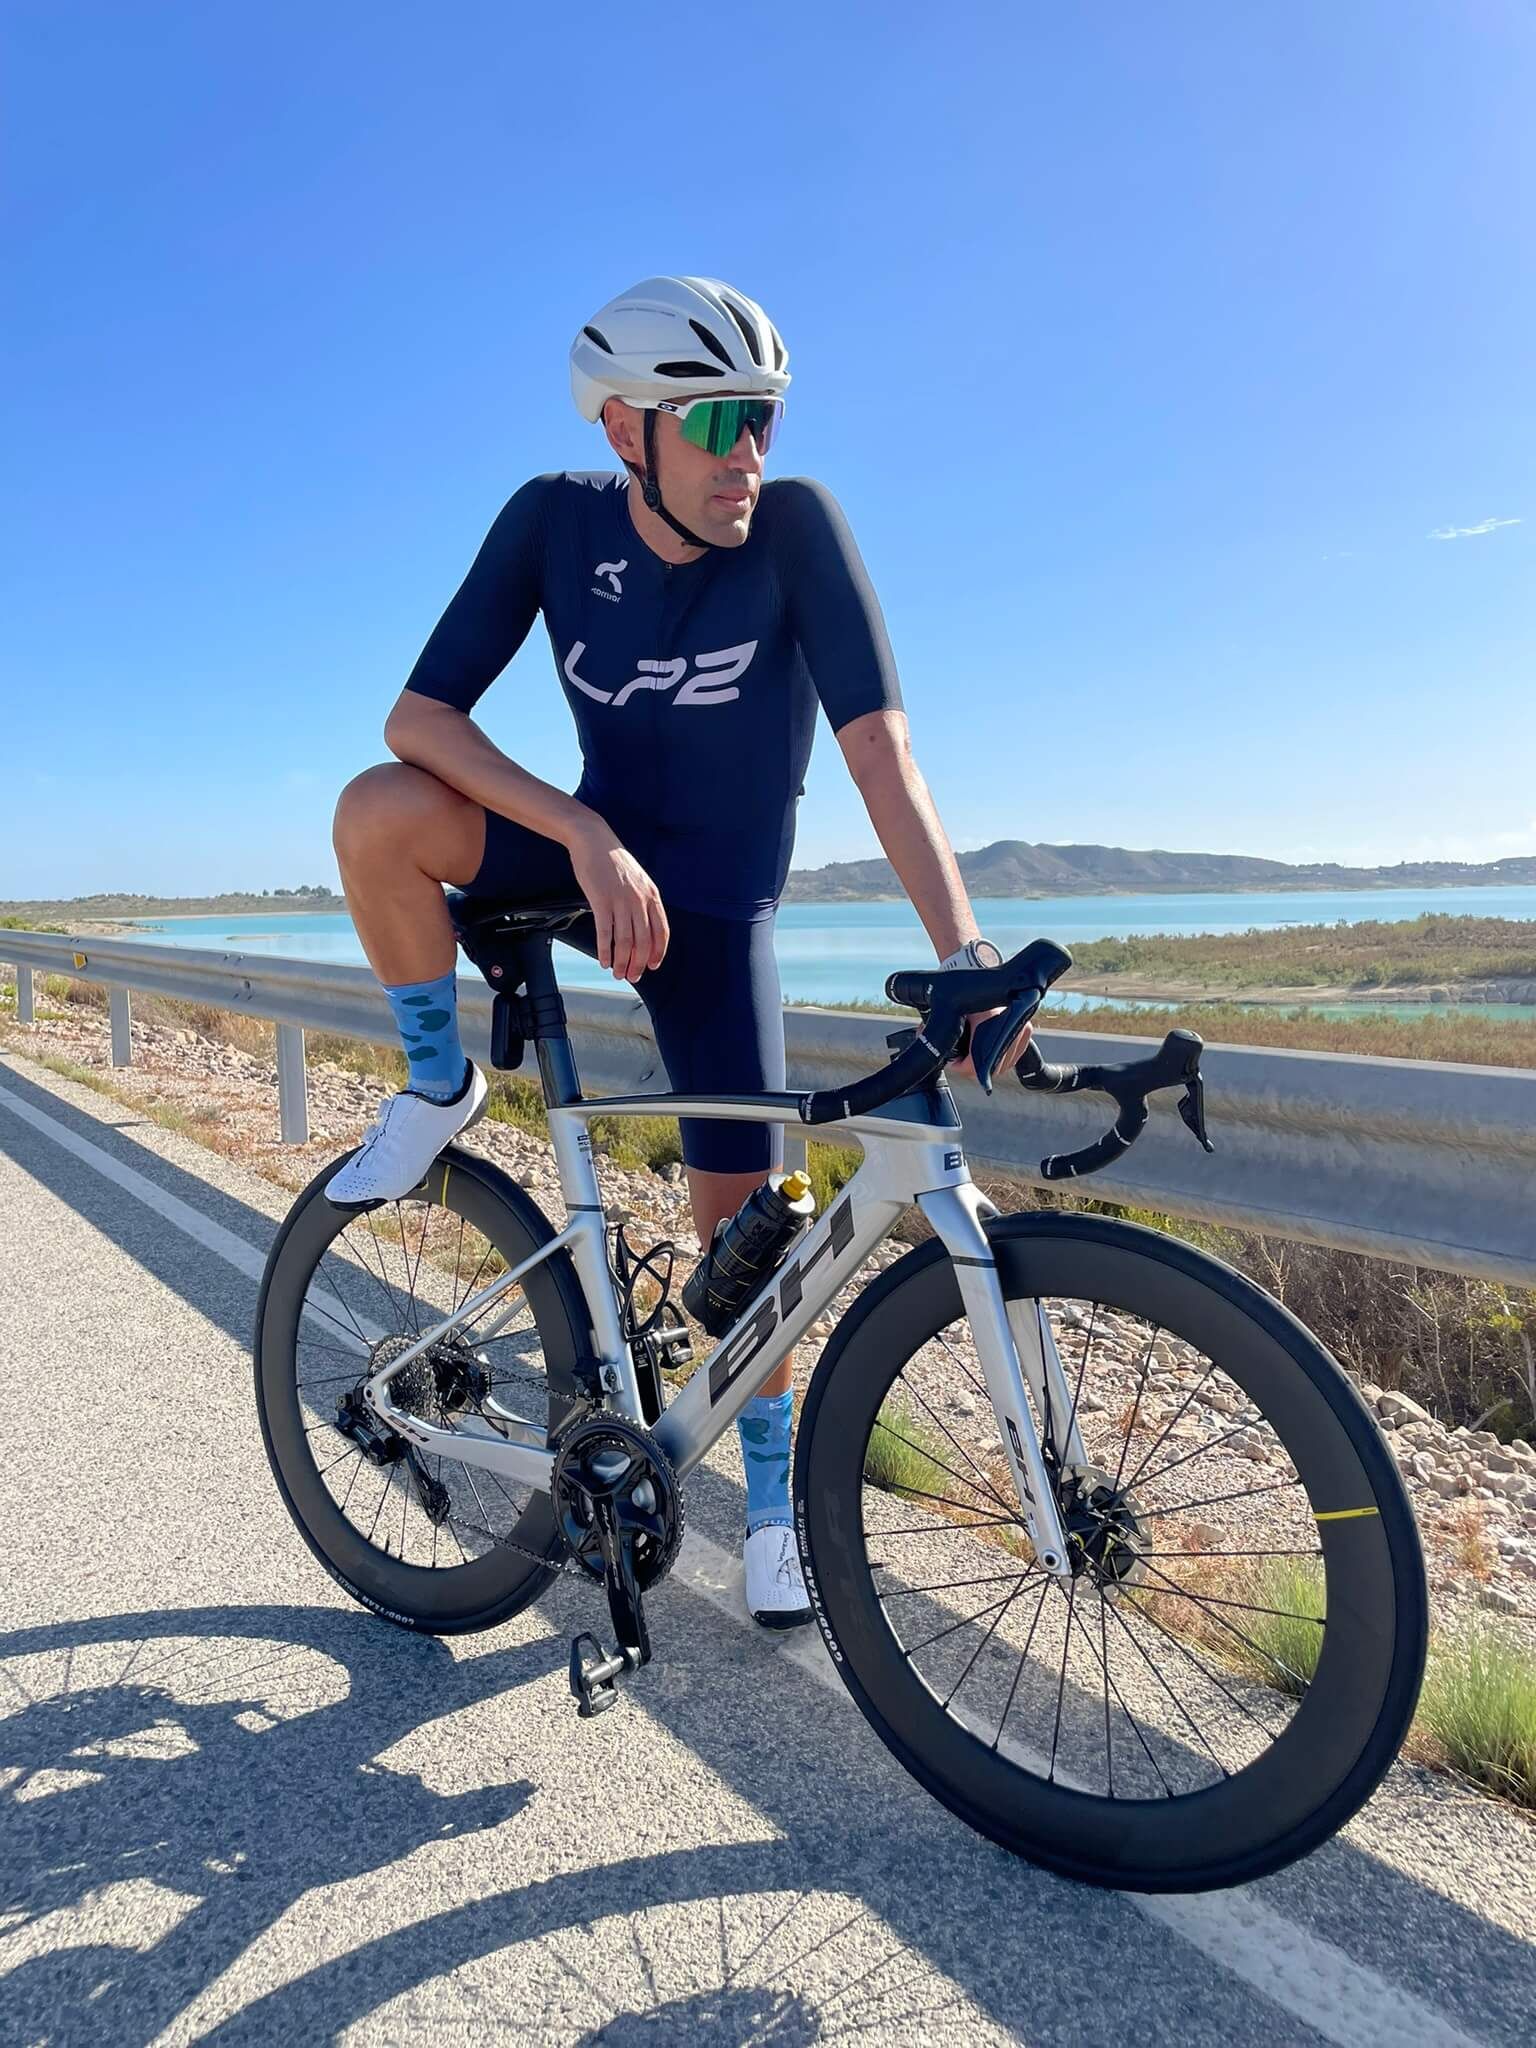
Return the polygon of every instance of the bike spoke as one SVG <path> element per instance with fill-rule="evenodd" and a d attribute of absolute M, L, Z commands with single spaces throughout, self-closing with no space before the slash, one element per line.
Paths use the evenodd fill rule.
<path fill-rule="evenodd" d="M 995 1616 L 964 1666 L 961 1673 L 941 1703 L 947 1709 L 957 1694 L 1000 1623 L 1018 1597 L 1024 1583 L 1022 1580 Z"/>
<path fill-rule="evenodd" d="M 1147 1450 L 1137 1468 L 1124 1483 L 1124 1491 L 1131 1492 L 1147 1465 L 1187 1412 L 1216 1369 L 1215 1364 L 1209 1364 L 1197 1385 L 1187 1391 L 1181 1404 L 1165 1422 L 1161 1433 Z"/>
<path fill-rule="evenodd" d="M 1064 1632 L 1062 1662 L 1057 1691 L 1057 1698 L 1047 1778 L 1047 1782 L 1054 1783 L 1055 1771 L 1065 1693 L 1066 1671 L 1070 1650 L 1072 1619 L 1078 1582 L 1075 1578 L 1070 1584 L 1066 1596 L 1068 1607 L 1066 1628 Z"/>
<path fill-rule="evenodd" d="M 929 1451 L 913 1443 L 885 1422 L 877 1420 L 875 1427 L 882 1429 L 896 1441 L 902 1444 L 926 1462 L 944 1473 L 962 1486 L 969 1486 L 978 1491 L 985 1491 L 991 1503 L 1007 1511 L 1009 1505 L 991 1488 L 978 1488 L 975 1481 L 945 1464 Z M 902 1487 L 898 1491 L 905 1497 L 918 1497 L 915 1490 Z M 921 1496 L 933 1498 L 938 1496 Z"/>
<path fill-rule="evenodd" d="M 993 1752 L 997 1751 L 1016 1694 L 1019 1681 L 1025 1668 L 1042 1613 L 1053 1581 L 1048 1577 L 1041 1588 L 1039 1601 L 1017 1664 L 997 1730 L 989 1746 Z"/>
<path fill-rule="evenodd" d="M 1147 1387 L 1152 1349 L 1161 1330 L 1158 1325 L 1149 1337 L 1143 1350 L 1136 1395 L 1130 1422 L 1125 1432 L 1113 1481 L 1113 1490 L 1119 1491 L 1126 1458 Z"/>
<path fill-rule="evenodd" d="M 1181 1717 L 1191 1729 L 1224 1778 L 1231 1775 L 1214 1751 L 1203 1732 L 1184 1706 L 1153 1659 L 1135 1637 L 1119 1608 L 1106 1601 L 1101 1604 L 1106 1621 L 1111 1613 L 1132 1647 L 1142 1659 Z"/>
<path fill-rule="evenodd" d="M 940 1591 L 954 1591 L 974 1586 L 1005 1582 L 1020 1577 L 1017 1573 L 1006 1572 L 970 1579 L 936 1582 L 930 1585 L 900 1588 L 892 1592 L 876 1594 L 877 1599 L 884 1601 Z M 1027 1578 L 1040 1568 L 1032 1565 L 1022 1576 Z M 890 1570 L 889 1566 L 879 1566 L 875 1568 Z"/>

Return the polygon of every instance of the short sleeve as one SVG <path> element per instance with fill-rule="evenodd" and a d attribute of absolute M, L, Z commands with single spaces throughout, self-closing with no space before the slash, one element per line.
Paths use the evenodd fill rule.
<path fill-rule="evenodd" d="M 902 708 L 899 679 L 879 603 L 843 513 L 830 492 L 813 480 L 793 477 L 771 485 L 773 512 L 771 535 L 787 616 L 833 731 L 870 711 Z"/>
<path fill-rule="evenodd" d="M 498 515 L 460 587 L 434 629 L 406 683 L 406 689 L 468 713 L 521 647 L 539 610 L 541 599 L 544 525 L 551 479 L 539 476 L 521 487 Z"/>

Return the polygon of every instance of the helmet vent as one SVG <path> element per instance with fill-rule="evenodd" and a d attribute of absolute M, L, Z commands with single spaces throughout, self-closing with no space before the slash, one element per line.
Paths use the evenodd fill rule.
<path fill-rule="evenodd" d="M 690 319 L 689 324 L 693 332 L 704 346 L 723 363 L 729 367 L 733 367 L 730 356 L 724 346 L 706 326 L 696 319 Z"/>
<path fill-rule="evenodd" d="M 686 379 L 723 376 L 724 372 L 716 365 L 697 362 L 676 361 L 656 363 L 655 370 L 656 375 Z"/>
<path fill-rule="evenodd" d="M 757 338 L 750 323 L 737 308 L 731 298 L 722 294 L 723 301 L 742 334 L 753 361 L 759 368 L 763 368 L 763 359 Z"/>
<path fill-rule="evenodd" d="M 776 371 L 781 371 L 787 359 L 787 355 L 777 331 L 773 330 L 774 353 L 775 359 L 774 366 Z"/>
<path fill-rule="evenodd" d="M 605 352 L 611 355 L 614 351 L 604 335 L 591 325 L 582 327 L 584 335 Z"/>

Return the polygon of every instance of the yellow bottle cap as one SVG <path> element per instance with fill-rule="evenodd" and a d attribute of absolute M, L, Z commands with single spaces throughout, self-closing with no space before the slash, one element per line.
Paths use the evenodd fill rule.
<path fill-rule="evenodd" d="M 792 1203 L 797 1202 L 811 1192 L 811 1186 L 807 1178 L 797 1170 L 786 1175 L 780 1183 L 780 1192 L 785 1199 Z"/>

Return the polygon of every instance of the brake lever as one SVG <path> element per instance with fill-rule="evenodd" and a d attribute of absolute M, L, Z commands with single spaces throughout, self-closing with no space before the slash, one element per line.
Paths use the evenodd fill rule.
<path fill-rule="evenodd" d="M 1041 992 L 1033 989 L 1018 998 L 997 1015 L 968 1028 L 970 1053 L 974 1075 L 983 1092 L 990 1096 L 997 1062 L 1013 1039 L 1040 1006 Z M 964 1057 L 967 1047 L 963 1041 L 959 1057 Z"/>
<path fill-rule="evenodd" d="M 1204 1105 L 1204 1079 L 1197 1069 L 1190 1079 L 1185 1091 L 1178 1104 L 1178 1112 L 1183 1122 L 1207 1154 L 1213 1153 L 1215 1148 L 1206 1131 Z"/>

